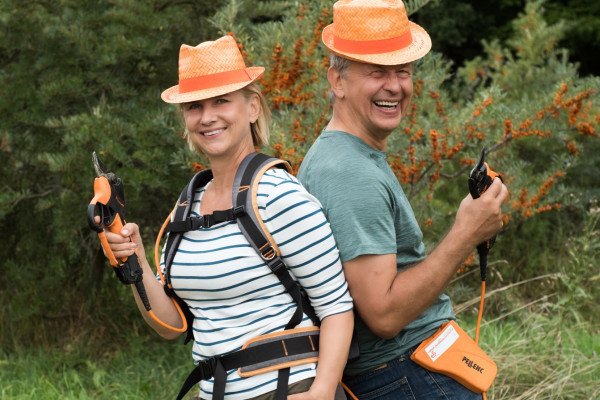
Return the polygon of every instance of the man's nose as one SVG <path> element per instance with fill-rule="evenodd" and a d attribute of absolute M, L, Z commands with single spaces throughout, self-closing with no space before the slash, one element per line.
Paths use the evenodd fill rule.
<path fill-rule="evenodd" d="M 395 72 L 396 71 L 391 71 L 387 74 L 385 83 L 383 88 L 388 91 L 393 93 L 397 93 L 399 92 L 401 87 L 400 83 L 400 79 Z"/>

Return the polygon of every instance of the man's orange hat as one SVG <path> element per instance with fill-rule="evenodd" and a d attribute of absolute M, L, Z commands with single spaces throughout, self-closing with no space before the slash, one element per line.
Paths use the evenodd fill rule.
<path fill-rule="evenodd" d="M 403 64 L 417 60 L 427 54 L 431 48 L 431 39 L 425 30 L 418 25 L 408 20 L 406 10 L 401 0 L 338 0 L 333 7 L 333 23 L 323 29 L 322 40 L 326 47 L 333 53 L 341 57 L 360 62 L 383 65 L 396 65 Z"/>

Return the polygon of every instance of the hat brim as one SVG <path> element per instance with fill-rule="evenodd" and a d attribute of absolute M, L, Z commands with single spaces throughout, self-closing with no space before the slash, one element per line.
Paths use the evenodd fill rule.
<path fill-rule="evenodd" d="M 248 74 L 249 80 L 211 88 L 183 93 L 179 93 L 179 84 L 171 87 L 162 92 L 161 97 L 164 102 L 176 104 L 202 100 L 222 95 L 233 92 L 247 86 L 261 77 L 265 71 L 265 67 L 249 67 L 245 69 Z"/>
<path fill-rule="evenodd" d="M 322 41 L 329 51 L 341 57 L 360 62 L 381 65 L 396 65 L 405 64 L 421 58 L 427 54 L 431 48 L 431 39 L 425 30 L 420 26 L 415 23 L 409 21 L 409 25 L 412 37 L 412 43 L 402 49 L 390 52 L 373 54 L 355 54 L 341 51 L 335 48 L 334 41 L 334 24 L 331 24 L 324 28 L 322 35 Z"/>

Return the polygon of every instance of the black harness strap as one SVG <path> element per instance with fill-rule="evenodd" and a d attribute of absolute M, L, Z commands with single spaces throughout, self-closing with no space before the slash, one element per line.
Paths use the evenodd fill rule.
<path fill-rule="evenodd" d="M 171 267 L 184 232 L 171 232 L 168 237 L 165 246 L 166 251 L 165 256 L 164 290 L 167 295 L 175 299 L 183 311 L 187 321 L 188 328 L 184 344 L 186 344 L 193 339 L 193 331 L 192 326 L 194 317 L 186 303 L 173 291 L 171 283 Z M 203 187 L 213 178 L 212 171 L 208 170 L 203 170 L 196 174 L 185 187 L 180 195 L 176 209 L 173 217 L 173 221 L 181 221 L 186 219 L 190 215 L 195 191 L 198 187 Z"/>
<path fill-rule="evenodd" d="M 281 258 L 276 244 L 271 237 L 259 216 L 258 212 L 257 197 L 258 181 L 253 178 L 254 174 L 260 176 L 267 170 L 275 166 L 283 166 L 281 161 L 260 153 L 254 153 L 243 160 L 238 171 L 243 171 L 240 177 L 239 172 L 234 180 L 233 193 L 233 205 L 239 207 L 245 207 L 247 213 L 238 219 L 238 224 L 243 233 L 248 237 L 251 244 L 284 286 L 297 306 L 295 311 L 284 329 L 291 329 L 298 325 L 302 320 L 304 310 L 311 310 L 311 318 L 315 325 L 321 325 L 308 301 L 302 293 L 299 285 L 290 275 L 285 264 Z M 290 368 L 281 368 L 278 373 L 278 380 L 275 399 L 280 400 L 286 400 L 290 373 Z"/>
<path fill-rule="evenodd" d="M 310 354 L 318 350 L 319 342 L 318 340 L 319 332 L 315 331 L 307 335 L 292 337 L 260 344 L 219 357 L 214 357 L 199 363 L 186 380 L 176 400 L 181 400 L 186 393 L 199 381 L 214 378 L 213 395 L 213 399 L 223 398 L 226 381 L 226 370 L 241 368 L 266 362 L 275 359 L 283 359 L 297 355 Z M 287 397 L 287 382 L 285 388 L 285 394 Z M 289 372 L 289 367 L 285 369 Z"/>

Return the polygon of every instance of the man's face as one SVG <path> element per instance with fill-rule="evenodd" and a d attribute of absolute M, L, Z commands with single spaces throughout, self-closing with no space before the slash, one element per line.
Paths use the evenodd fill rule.
<path fill-rule="evenodd" d="M 341 99 L 354 121 L 350 122 L 356 127 L 358 135 L 367 135 L 376 140 L 385 140 L 399 125 L 403 116 L 407 113 L 413 89 L 412 70 L 412 63 L 400 65 L 386 66 L 354 62 L 347 67 L 343 77 L 343 99 Z"/>

